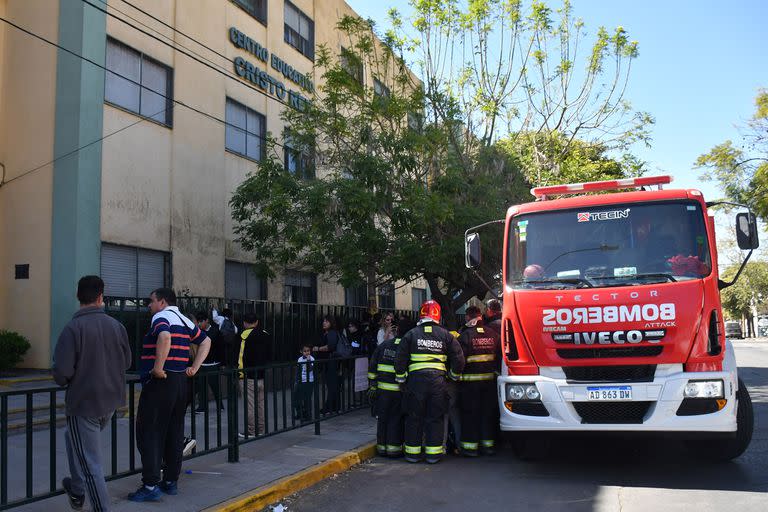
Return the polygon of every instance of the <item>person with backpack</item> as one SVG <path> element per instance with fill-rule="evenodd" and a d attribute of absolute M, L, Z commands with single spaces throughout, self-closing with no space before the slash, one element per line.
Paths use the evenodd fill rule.
<path fill-rule="evenodd" d="M 227 368 L 237 368 L 241 340 L 238 334 L 238 330 L 232 319 L 232 313 L 230 308 L 224 308 L 220 315 L 214 307 L 211 316 L 214 322 L 218 326 L 221 344 L 223 345 L 224 359 L 222 362 Z"/>

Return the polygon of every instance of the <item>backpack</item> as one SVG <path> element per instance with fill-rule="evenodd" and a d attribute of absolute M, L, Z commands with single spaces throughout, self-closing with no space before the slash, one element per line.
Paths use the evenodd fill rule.
<path fill-rule="evenodd" d="M 225 353 L 225 361 L 221 361 L 230 367 L 236 367 L 239 356 L 240 348 L 240 338 L 237 334 L 234 324 L 229 318 L 225 318 L 220 327 L 219 330 L 220 339 L 223 344 L 223 348 Z"/>
<path fill-rule="evenodd" d="M 343 331 L 338 333 L 338 341 L 335 352 L 335 356 L 341 358 L 351 357 L 353 354 L 353 348 L 351 343 Z"/>

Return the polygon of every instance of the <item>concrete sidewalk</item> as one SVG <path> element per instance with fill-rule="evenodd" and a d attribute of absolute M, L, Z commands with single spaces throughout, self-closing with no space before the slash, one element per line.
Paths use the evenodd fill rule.
<path fill-rule="evenodd" d="M 179 483 L 179 494 L 175 496 L 164 496 L 158 503 L 131 503 L 125 497 L 140 485 L 140 475 L 126 477 L 108 483 L 114 511 L 132 511 L 171 510 L 175 512 L 188 511 L 215 510 L 226 505 L 228 510 L 238 510 L 232 503 L 237 498 L 243 498 L 260 488 L 269 488 L 270 484 L 284 483 L 284 478 L 296 474 L 375 442 L 376 424 L 367 408 L 321 422 L 321 436 L 315 436 L 313 425 L 240 445 L 240 463 L 228 463 L 226 450 L 184 461 L 183 472 L 190 469 L 193 474 L 182 474 Z M 69 510 L 67 499 L 63 495 L 12 509 L 13 511 L 45 512 Z M 90 510 L 87 498 L 85 510 Z M 242 510 L 258 510 L 250 507 Z M 201 472 L 221 473 L 217 474 L 206 474 Z"/>

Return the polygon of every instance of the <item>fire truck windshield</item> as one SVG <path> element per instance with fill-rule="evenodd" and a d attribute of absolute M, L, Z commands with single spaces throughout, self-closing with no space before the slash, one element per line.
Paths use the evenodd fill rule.
<path fill-rule="evenodd" d="M 506 283 L 515 288 L 540 289 L 561 289 L 587 287 L 607 287 L 670 282 L 702 278 L 710 273 L 711 261 L 703 213 L 699 204 L 694 201 L 667 201 L 651 203 L 634 203 L 532 213 L 511 217 L 510 226 Z"/>

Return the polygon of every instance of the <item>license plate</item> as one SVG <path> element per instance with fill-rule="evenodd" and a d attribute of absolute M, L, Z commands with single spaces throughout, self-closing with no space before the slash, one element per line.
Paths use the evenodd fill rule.
<path fill-rule="evenodd" d="M 593 401 L 628 401 L 632 400 L 632 390 L 631 386 L 603 386 L 599 387 L 587 387 L 588 395 L 588 400 Z"/>

